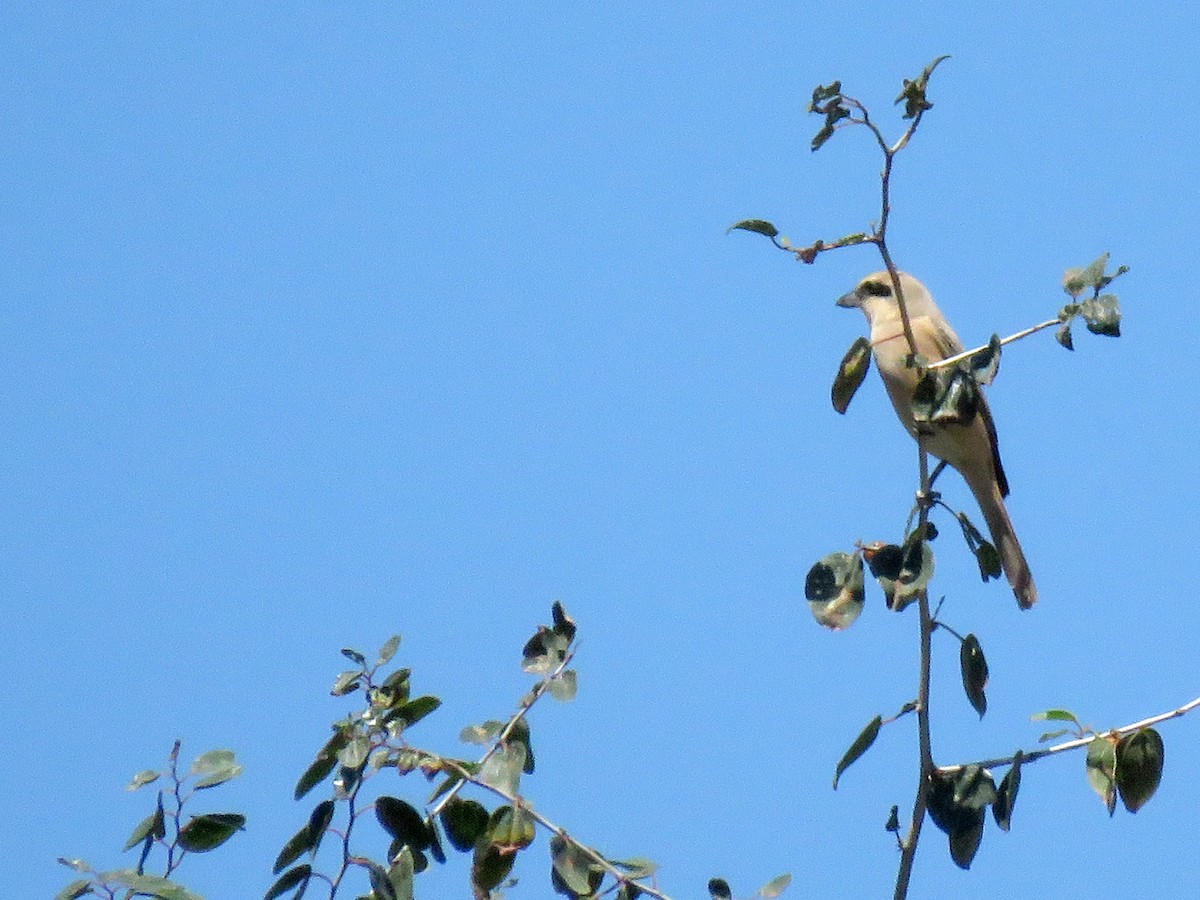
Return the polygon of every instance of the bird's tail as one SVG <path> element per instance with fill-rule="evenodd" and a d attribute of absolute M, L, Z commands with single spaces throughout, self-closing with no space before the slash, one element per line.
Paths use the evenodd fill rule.
<path fill-rule="evenodd" d="M 1020 608 L 1030 609 L 1038 599 L 1036 585 L 1016 534 L 997 481 L 992 477 L 986 484 L 970 485 L 980 507 L 994 544 L 999 552 L 1003 570 L 1013 590 Z"/>

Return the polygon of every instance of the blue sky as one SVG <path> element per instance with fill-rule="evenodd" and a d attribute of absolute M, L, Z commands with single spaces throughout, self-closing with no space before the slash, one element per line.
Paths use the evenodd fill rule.
<path fill-rule="evenodd" d="M 742 898 L 780 871 L 793 872 L 796 896 L 857 897 L 889 894 L 897 856 L 882 826 L 891 805 L 910 803 L 916 767 L 914 722 L 895 724 L 831 792 L 833 764 L 871 716 L 895 712 L 915 691 L 915 615 L 888 614 L 878 593 L 846 634 L 819 629 L 803 602 L 804 573 L 825 552 L 899 534 L 915 484 L 915 455 L 873 375 L 843 419 L 829 407 L 828 382 L 863 321 L 832 302 L 879 263 L 868 248 L 829 254 L 808 268 L 727 224 L 750 216 L 770 218 L 798 243 L 864 229 L 877 214 L 878 157 L 864 134 L 842 133 L 815 156 L 807 145 L 819 123 L 804 113 L 812 86 L 838 78 L 895 134 L 898 85 L 945 52 L 930 92 L 936 106 L 896 166 L 892 252 L 930 287 L 967 342 L 1017 330 L 1057 312 L 1061 272 L 1107 251 L 1133 271 L 1119 282 L 1126 335 L 1117 341 L 1080 334 L 1070 355 L 1046 333 L 1009 349 L 991 395 L 1013 493 L 1010 508 L 1042 593 L 1038 609 L 1019 615 L 1005 586 L 980 584 L 965 549 L 940 540 L 937 582 L 949 624 L 979 635 L 992 668 L 988 716 L 980 723 L 959 689 L 956 643 L 935 640 L 934 756 L 951 764 L 1035 745 L 1034 711 L 1064 705 L 1101 729 L 1174 707 L 1200 693 L 1188 557 L 1197 540 L 1194 401 L 1185 392 L 1200 330 L 1190 314 L 1200 115 L 1193 9 L 1183 3 L 933 4 L 607 4 L 173 4 L 9 3 L 0 15 L 0 403 L 4 409 L 1 561 L 8 611 L 0 642 L 7 747 L 0 783 L 6 895 L 47 897 L 69 880 L 58 854 L 109 867 L 151 798 L 121 791 L 133 772 L 160 763 L 178 736 L 186 754 L 230 746 L 248 774 L 207 801 L 247 812 L 249 831 L 211 857 L 191 859 L 181 879 L 211 900 L 262 896 L 276 851 L 308 815 L 290 789 L 346 705 L 327 696 L 346 645 L 372 650 L 397 631 L 417 688 L 446 702 L 411 738 L 452 754 L 462 725 L 507 715 L 529 682 L 518 667 L 520 646 L 559 598 L 580 623 L 580 699 L 534 712 L 538 773 L 524 784 L 539 809 L 610 855 L 653 857 L 672 897 L 698 897 L 717 874 Z M 969 874 L 950 864 L 940 832 L 927 831 L 914 876 L 914 896 L 1192 896 L 1200 886 L 1191 851 L 1200 723 L 1189 717 L 1163 726 L 1167 765 L 1161 792 L 1142 812 L 1109 820 L 1085 781 L 1080 753 L 1028 768 L 1010 834 L 990 828 Z M 547 897 L 544 844 L 522 859 L 512 897 Z M 418 881 L 419 897 L 465 896 L 465 860 Z M 418 801 L 425 787 L 408 779 L 388 789 Z M 946 479 L 947 500 L 969 505 L 962 483 Z"/>

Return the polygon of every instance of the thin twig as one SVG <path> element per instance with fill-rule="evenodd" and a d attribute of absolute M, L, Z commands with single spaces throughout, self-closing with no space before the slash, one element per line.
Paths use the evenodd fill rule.
<path fill-rule="evenodd" d="M 1049 747 L 1022 753 L 1021 765 L 1053 755 L 1087 746 L 1097 739 L 1106 736 L 1123 736 L 1171 719 L 1183 716 L 1200 706 L 1200 696 L 1180 707 L 1121 727 L 1071 740 Z M 990 768 L 1013 764 L 1015 755 L 990 759 L 970 764 L 985 768 Z M 942 767 L 940 771 L 953 773 L 969 764 Z"/>
<path fill-rule="evenodd" d="M 1039 323 L 1000 340 L 1000 345 L 1005 345 L 1027 337 L 1049 327 L 1062 324 L 1062 319 L 1056 318 Z M 925 370 L 934 370 L 951 366 L 972 356 L 977 353 L 989 349 L 989 345 L 984 345 L 973 349 L 964 351 L 956 355 L 928 364 Z"/>
<path fill-rule="evenodd" d="M 518 723 L 549 688 L 550 684 L 564 671 L 573 658 L 575 652 L 574 648 L 569 648 L 555 669 L 534 687 L 533 691 L 523 700 L 518 710 L 509 720 L 478 763 L 480 769 L 492 757 L 507 740 Z M 466 782 L 461 780 L 453 785 L 427 814 L 429 820 L 436 818 L 450 801 L 456 796 Z"/>
<path fill-rule="evenodd" d="M 522 809 L 541 826 L 559 837 L 577 849 L 620 883 L 628 883 L 635 884 L 642 894 L 660 900 L 670 900 L 670 898 L 656 889 L 631 878 L 598 852 L 574 839 L 561 827 L 538 812 L 522 798 L 494 785 L 477 778 L 451 760 L 447 760 L 448 765 L 456 769 L 463 780 L 459 783 L 471 783 L 494 794 L 514 806 Z"/>

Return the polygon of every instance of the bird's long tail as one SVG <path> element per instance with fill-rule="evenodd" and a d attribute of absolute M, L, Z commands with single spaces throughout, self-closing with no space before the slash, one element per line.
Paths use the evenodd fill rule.
<path fill-rule="evenodd" d="M 997 482 L 993 477 L 984 484 L 970 485 L 982 512 L 993 542 L 1000 555 L 1003 570 L 1013 590 L 1020 608 L 1030 609 L 1038 599 L 1036 585 L 1018 539 Z"/>

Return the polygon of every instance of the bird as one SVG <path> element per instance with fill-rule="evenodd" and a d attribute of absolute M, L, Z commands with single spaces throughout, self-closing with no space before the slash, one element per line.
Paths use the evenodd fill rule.
<path fill-rule="evenodd" d="M 993 416 L 980 390 L 975 414 L 965 423 L 916 422 L 913 410 L 913 395 L 919 380 L 919 369 L 910 363 L 910 352 L 891 275 L 887 270 L 870 274 L 837 301 L 837 306 L 861 309 L 867 319 L 873 356 L 897 415 L 904 427 L 916 439 L 919 433 L 925 450 L 958 471 L 975 497 L 1001 560 L 1002 568 L 1021 609 L 1030 609 L 1038 599 L 1037 589 L 1004 501 L 1010 491 L 1001 461 Z M 964 346 L 923 284 L 909 273 L 897 272 L 897 279 L 909 318 L 917 353 L 931 364 L 963 352 Z"/>

